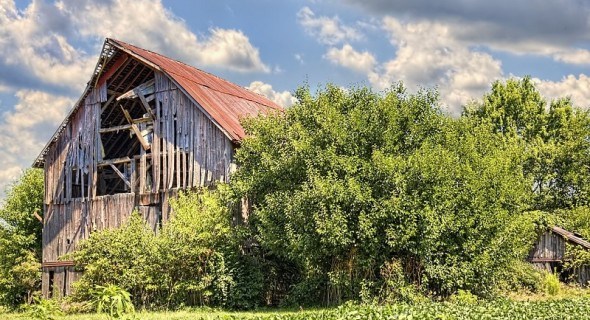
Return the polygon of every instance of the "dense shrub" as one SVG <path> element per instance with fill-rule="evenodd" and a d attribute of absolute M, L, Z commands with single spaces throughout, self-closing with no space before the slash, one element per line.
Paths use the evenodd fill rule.
<path fill-rule="evenodd" d="M 158 279 L 154 277 L 160 273 L 158 266 L 159 253 L 155 235 L 152 230 L 148 228 L 144 220 L 137 213 L 133 213 L 129 219 L 121 228 L 101 231 L 93 233 L 88 240 L 83 241 L 72 257 L 78 266 L 83 267 L 84 273 L 80 280 L 74 284 L 74 299 L 91 301 L 96 286 L 110 284 L 117 285 L 130 292 L 136 305 L 152 304 L 160 298 Z"/>
<path fill-rule="evenodd" d="M 81 243 L 80 247 L 72 256 L 77 265 L 84 268 L 84 275 L 75 285 L 75 298 L 79 300 L 90 300 L 96 285 L 114 284 L 130 292 L 134 303 L 139 306 L 156 307 L 174 307 L 200 305 L 209 305 L 222 306 L 227 304 L 230 291 L 234 282 L 232 262 L 235 258 L 238 247 L 237 243 L 239 239 L 232 235 L 230 206 L 223 202 L 222 192 L 211 193 L 205 189 L 197 193 L 182 194 L 172 204 L 176 215 L 156 234 L 148 228 L 144 220 L 135 212 L 121 228 L 93 233 L 89 239 Z"/>

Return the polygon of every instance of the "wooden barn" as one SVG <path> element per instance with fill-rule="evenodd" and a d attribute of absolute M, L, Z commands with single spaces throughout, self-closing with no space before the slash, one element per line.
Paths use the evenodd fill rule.
<path fill-rule="evenodd" d="M 280 112 L 281 108 L 272 101 L 213 75 L 153 52 L 113 39 L 106 39 L 95 70 L 82 95 L 34 163 L 35 167 L 44 168 L 45 174 L 42 281 L 43 294 L 47 297 L 70 294 L 71 283 L 79 276 L 73 269 L 73 262 L 60 259 L 63 255 L 73 251 L 81 240 L 88 238 L 92 231 L 121 226 L 133 210 L 137 210 L 154 229 L 170 217 L 169 198 L 175 196 L 179 190 L 212 185 L 218 181 L 227 182 L 234 167 L 234 151 L 245 134 L 239 120 L 243 117 L 272 112 Z"/>
<path fill-rule="evenodd" d="M 567 274 L 563 273 L 563 264 L 568 258 L 566 252 L 566 244 L 582 247 L 585 250 L 590 250 L 590 242 L 586 241 L 579 235 L 571 232 L 559 227 L 554 226 L 542 234 L 533 248 L 530 253 L 528 260 L 536 267 L 543 270 L 554 273 L 559 273 L 562 279 L 565 280 L 568 278 L 575 281 L 582 286 L 586 286 L 590 285 L 590 266 L 582 266 L 571 271 L 574 274 Z"/>

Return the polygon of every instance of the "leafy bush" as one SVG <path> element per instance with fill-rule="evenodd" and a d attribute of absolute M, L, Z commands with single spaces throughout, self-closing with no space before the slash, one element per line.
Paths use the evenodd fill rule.
<path fill-rule="evenodd" d="M 29 318 L 43 320 L 51 320 L 56 319 L 64 315 L 64 314 L 57 300 L 51 299 L 45 299 L 37 297 L 33 297 L 33 303 L 26 307 L 26 313 Z"/>
<path fill-rule="evenodd" d="M 162 279 L 167 290 L 168 301 L 173 305 L 187 304 L 192 305 L 225 305 L 228 299 L 228 291 L 233 282 L 227 263 L 237 251 L 237 240 L 233 236 L 231 228 L 231 221 L 232 217 L 228 204 L 224 202 L 223 186 L 219 186 L 219 191 L 215 193 L 205 190 L 194 193 L 181 193 L 177 199 L 170 202 L 174 211 L 174 217 L 165 224 L 157 238 L 160 263 L 159 267 Z"/>
<path fill-rule="evenodd" d="M 522 261 L 516 261 L 508 267 L 504 273 L 502 280 L 501 289 L 509 291 L 521 291 L 523 290 L 533 292 L 539 292 L 543 290 L 542 286 L 544 275 L 542 271 L 536 268 L 530 263 Z"/>
<path fill-rule="evenodd" d="M 553 296 L 559 294 L 561 288 L 561 284 L 557 275 L 552 273 L 546 272 L 542 280 L 541 285 L 541 286 L 546 294 Z"/>
<path fill-rule="evenodd" d="M 466 290 L 463 290 L 459 289 L 456 294 L 455 294 L 451 296 L 450 301 L 460 304 L 476 304 L 478 301 L 478 297 L 474 295 L 470 292 Z"/>
<path fill-rule="evenodd" d="M 224 202 L 223 186 L 219 186 L 219 191 L 213 193 L 207 190 L 179 195 L 178 199 L 171 201 L 175 216 L 156 234 L 148 227 L 143 219 L 135 212 L 120 229 L 100 231 L 92 234 L 89 239 L 81 243 L 77 251 L 71 255 L 77 265 L 84 267 L 84 273 L 80 280 L 74 284 L 74 299 L 78 301 L 90 300 L 96 294 L 94 287 L 111 283 L 130 293 L 133 303 L 138 306 L 151 307 L 165 307 L 200 306 L 204 305 L 221 306 L 228 305 L 229 295 L 233 297 L 231 306 L 239 307 L 242 303 L 235 293 L 241 290 L 249 290 L 253 287 L 235 288 L 234 272 L 245 278 L 250 276 L 239 271 L 241 264 L 237 261 L 240 237 L 232 234 L 230 205 Z M 256 301 L 263 300 L 259 296 Z"/>
<path fill-rule="evenodd" d="M 89 239 L 81 243 L 77 251 L 73 253 L 72 257 L 78 266 L 84 266 L 84 273 L 80 280 L 74 284 L 74 299 L 78 301 L 91 300 L 96 286 L 110 284 L 118 285 L 132 294 L 134 302 L 138 305 L 145 305 L 153 302 L 159 297 L 156 289 L 158 285 L 154 276 L 158 274 L 157 264 L 158 260 L 158 249 L 155 236 L 152 230 L 148 228 L 144 220 L 137 213 L 133 213 L 127 222 L 121 228 L 113 230 L 105 230 L 93 233 Z"/>
<path fill-rule="evenodd" d="M 131 297 L 130 293 L 115 285 L 109 285 L 105 286 L 95 286 L 91 293 L 91 302 L 95 305 L 97 313 L 101 313 L 106 312 L 110 318 L 122 318 L 128 314 L 133 314 L 135 311 L 134 307 L 131 301 Z"/>

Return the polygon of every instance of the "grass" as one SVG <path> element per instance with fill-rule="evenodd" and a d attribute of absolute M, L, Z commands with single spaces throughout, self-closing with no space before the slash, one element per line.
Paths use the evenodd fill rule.
<path fill-rule="evenodd" d="M 590 319 L 590 290 L 563 286 L 558 295 L 524 293 L 511 293 L 504 298 L 491 301 L 435 302 L 425 302 L 412 305 L 406 304 L 397 304 L 380 306 L 347 304 L 339 307 L 324 309 L 304 309 L 300 310 L 278 309 L 266 309 L 258 311 L 244 312 L 235 312 L 206 308 L 177 311 L 145 312 L 137 312 L 132 319 L 151 320 L 161 319 L 184 320 L 193 319 L 214 320 L 246 319 L 287 320 L 320 319 L 330 320 L 335 319 L 505 319 Z M 109 318 L 104 314 L 75 314 L 53 318 L 63 320 L 105 320 Z M 4 313 L 0 312 L 0 319 L 13 320 L 29 319 L 25 313 Z"/>

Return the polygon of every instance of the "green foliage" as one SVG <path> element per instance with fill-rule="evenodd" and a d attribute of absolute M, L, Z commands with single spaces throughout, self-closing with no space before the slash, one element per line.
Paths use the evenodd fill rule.
<path fill-rule="evenodd" d="M 363 89 L 343 90 L 332 85 L 314 96 L 304 87 L 297 92 L 298 104 L 287 110 L 284 115 L 273 115 L 246 121 L 247 137 L 236 154 L 240 167 L 231 184 L 237 194 L 247 196 L 255 205 L 249 221 L 262 247 L 291 261 L 301 269 L 302 278 L 291 294 L 300 294 L 303 287 L 315 290 L 301 294 L 319 302 L 334 303 L 357 298 L 361 287 L 385 281 L 379 270 L 394 257 L 400 262 L 404 281 L 420 290 L 446 296 L 462 288 L 482 295 L 490 293 L 498 281 L 500 271 L 514 260 L 524 258 L 536 231 L 519 221 L 528 219 L 526 213 L 531 197 L 531 180 L 523 174 L 523 144 L 515 137 L 506 137 L 493 132 L 492 125 L 467 118 L 453 119 L 439 111 L 436 92 L 429 91 L 407 94 L 401 85 L 382 95 Z"/>
<path fill-rule="evenodd" d="M 115 230 L 105 230 L 93 233 L 89 239 L 81 243 L 78 250 L 71 255 L 78 265 L 84 266 L 84 273 L 81 279 L 74 284 L 75 298 L 79 300 L 91 300 L 94 290 L 97 285 L 113 284 L 121 287 L 131 293 L 136 304 L 141 305 L 147 304 L 156 298 L 152 288 L 156 285 L 154 275 L 158 272 L 156 263 L 158 255 L 158 249 L 154 232 L 148 228 L 143 219 L 137 213 L 133 213 L 125 225 Z"/>
<path fill-rule="evenodd" d="M 224 305 L 227 300 L 228 291 L 233 281 L 227 265 L 228 254 L 237 248 L 238 239 L 234 238 L 230 228 L 232 216 L 229 211 L 229 204 L 224 203 L 223 194 L 224 186 L 219 186 L 219 191 L 214 194 L 207 190 L 203 190 L 198 193 L 181 194 L 178 199 L 171 202 L 175 215 L 163 228 L 159 237 L 160 271 L 164 281 L 169 289 L 169 301 L 177 303 L 184 300 L 190 305 Z"/>
<path fill-rule="evenodd" d="M 560 291 L 561 284 L 557 275 L 553 274 L 554 273 L 545 272 L 545 274 L 541 283 L 542 288 L 545 293 L 552 296 L 557 295 Z"/>
<path fill-rule="evenodd" d="M 547 104 L 541 97 L 530 78 L 526 77 L 520 80 L 513 79 L 494 83 L 491 92 L 485 95 L 483 103 L 472 105 L 466 109 L 465 116 L 491 125 L 494 131 L 508 137 L 515 137 L 525 142 L 525 150 L 524 173 L 533 179 L 533 186 L 535 193 L 533 207 L 540 210 L 551 211 L 558 209 L 567 209 L 587 205 L 590 194 L 590 168 L 587 164 L 587 155 L 590 150 L 590 115 L 588 111 L 573 107 L 569 98 L 555 100 Z"/>
<path fill-rule="evenodd" d="M 109 285 L 105 286 L 95 286 L 91 293 L 91 301 L 96 307 L 96 312 L 101 313 L 105 312 L 112 318 L 117 319 L 125 317 L 126 315 L 135 313 L 135 309 L 131 301 L 131 296 L 129 292 L 115 285 Z"/>
<path fill-rule="evenodd" d="M 175 307 L 203 305 L 226 306 L 231 295 L 231 306 L 237 307 L 251 302 L 252 298 L 238 292 L 253 288 L 237 288 L 234 279 L 234 272 L 245 278 L 249 274 L 237 268 L 244 265 L 237 263 L 240 237 L 237 229 L 231 227 L 231 214 L 229 201 L 224 187 L 220 185 L 217 192 L 213 193 L 207 190 L 179 195 L 172 203 L 175 214 L 156 234 L 148 228 L 143 218 L 135 212 L 121 228 L 93 233 L 89 239 L 81 243 L 78 249 L 72 256 L 77 265 L 84 266 L 84 275 L 75 285 L 75 298 L 79 301 L 90 300 L 95 293 L 94 289 L 97 285 L 112 284 L 131 293 L 135 305 L 149 307 Z M 246 284 L 242 279 L 239 284 Z"/>
<path fill-rule="evenodd" d="M 33 299 L 33 303 L 26 307 L 26 314 L 30 319 L 47 320 L 53 320 L 58 318 L 64 315 L 59 304 L 56 300 L 52 299 L 46 299 L 35 297 Z"/>
<path fill-rule="evenodd" d="M 450 301 L 460 304 L 475 304 L 478 302 L 478 298 L 470 292 L 468 291 L 459 289 L 456 294 L 452 295 L 450 299 Z"/>
<path fill-rule="evenodd" d="M 40 289 L 41 231 L 42 223 L 35 218 L 34 213 L 42 215 L 43 205 L 43 193 L 44 187 L 42 170 L 36 169 L 28 169 L 7 191 L 7 196 L 0 208 L 0 305 L 14 307 L 26 302 L 30 303 L 34 292 Z"/>
<path fill-rule="evenodd" d="M 544 279 L 544 275 L 542 271 L 536 268 L 530 263 L 522 261 L 514 261 L 505 271 L 500 286 L 502 290 L 513 292 L 517 292 L 521 291 L 537 293 L 543 290 L 542 285 Z"/>

